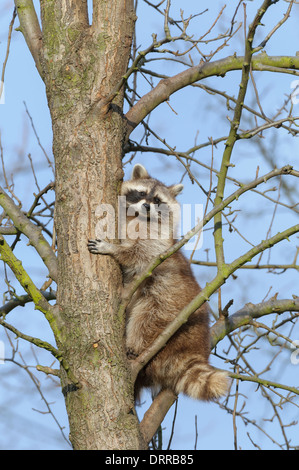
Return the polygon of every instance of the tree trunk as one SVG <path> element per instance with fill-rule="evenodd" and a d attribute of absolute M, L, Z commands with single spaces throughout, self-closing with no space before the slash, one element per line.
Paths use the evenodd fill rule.
<path fill-rule="evenodd" d="M 116 207 L 117 195 L 123 174 L 121 164 L 124 135 L 122 111 L 124 93 L 118 94 L 112 105 L 106 102 L 108 97 L 127 69 L 135 17 L 132 0 L 94 1 L 93 26 L 88 25 L 87 11 L 82 8 L 83 2 L 73 1 L 41 2 L 43 33 L 43 69 L 49 105 L 53 123 L 53 148 L 56 166 L 56 190 L 55 223 L 58 247 L 58 281 L 57 302 L 63 326 L 58 345 L 79 383 L 77 387 L 65 378 L 63 388 L 70 424 L 70 439 L 75 449 L 140 449 L 143 445 L 134 408 L 132 387 L 124 347 L 124 318 L 118 318 L 118 309 L 122 279 L 119 267 L 110 257 L 90 255 L 87 249 L 87 239 L 95 236 L 95 210 L 100 203 L 109 203 Z"/>

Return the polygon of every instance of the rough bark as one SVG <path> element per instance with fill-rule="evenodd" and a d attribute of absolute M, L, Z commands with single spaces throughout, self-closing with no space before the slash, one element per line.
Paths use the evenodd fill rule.
<path fill-rule="evenodd" d="M 56 195 L 55 218 L 58 248 L 58 287 L 57 302 L 63 325 L 58 345 L 77 380 L 78 384 L 70 383 L 65 375 L 63 387 L 70 425 L 70 439 L 75 449 L 139 449 L 142 445 L 138 423 L 134 409 L 132 388 L 124 348 L 124 319 L 117 316 L 121 284 L 121 273 L 116 263 L 108 257 L 93 257 L 87 250 L 87 239 L 94 236 L 96 207 L 101 203 L 115 204 L 120 183 L 123 175 L 121 167 L 123 135 L 123 122 L 121 113 L 123 97 L 120 93 L 111 106 L 107 103 L 103 108 L 102 103 L 126 71 L 130 50 L 134 19 L 133 2 L 124 0 L 110 2 L 100 1 L 94 2 L 93 26 L 88 24 L 87 12 L 81 1 L 41 2 L 43 41 L 43 56 L 42 67 L 53 125 L 53 148 L 56 166 Z"/>
<path fill-rule="evenodd" d="M 7 210 L 16 227 L 28 237 L 48 268 L 51 278 L 58 282 L 57 307 L 49 309 L 58 348 L 54 352 L 61 362 L 62 383 L 70 424 L 71 440 L 75 449 L 141 449 L 144 445 L 141 431 L 146 439 L 150 438 L 175 397 L 168 390 L 161 393 L 145 417 L 140 429 L 133 405 L 132 376 L 128 368 L 124 347 L 124 307 L 120 308 L 121 273 L 118 265 L 109 257 L 89 255 L 86 244 L 87 239 L 95 237 L 96 209 L 100 203 L 109 203 L 115 206 L 119 187 L 123 174 L 121 166 L 123 147 L 133 129 L 157 106 L 178 90 L 208 76 L 223 75 L 232 70 L 239 70 L 244 67 L 244 57 L 233 56 L 214 62 L 201 63 L 173 77 L 164 79 L 130 109 L 124 119 L 122 115 L 123 103 L 123 86 L 128 76 L 127 68 L 135 16 L 132 0 L 93 0 L 93 24 L 89 25 L 86 0 L 40 0 L 42 21 L 41 29 L 32 0 L 15 0 L 22 31 L 39 73 L 44 80 L 53 124 L 53 147 L 56 166 L 56 195 L 55 220 L 58 248 L 58 267 L 50 247 L 24 216 L 20 215 L 2 193 L 0 202 Z M 228 276 L 258 253 L 298 231 L 297 225 L 255 247 L 229 265 L 221 262 L 215 279 L 180 314 L 176 320 L 146 354 L 154 354 L 189 315 L 223 284 Z M 268 57 L 264 52 L 251 59 L 252 70 L 291 71 L 299 67 L 298 57 Z M 236 325 L 226 323 L 214 334 L 224 334 Z M 244 186 L 231 195 L 233 201 L 248 188 Z M 26 338 L 15 329 L 16 334 L 36 344 L 35 338 Z M 233 320 L 243 321 L 244 315 L 237 315 Z M 264 0 L 265 9 L 274 2 Z M 35 292 L 28 290 L 34 301 Z M 259 184 L 257 178 L 251 187 Z"/>

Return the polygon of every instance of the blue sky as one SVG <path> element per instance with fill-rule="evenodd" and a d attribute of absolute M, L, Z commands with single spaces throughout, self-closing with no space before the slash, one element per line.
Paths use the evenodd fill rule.
<path fill-rule="evenodd" d="M 30 152 L 40 186 L 43 187 L 55 177 L 34 134 L 26 108 L 29 112 L 43 147 L 52 160 L 52 133 L 44 86 L 36 70 L 32 59 L 20 32 L 14 31 L 5 78 L 5 104 L 0 106 L 0 132 L 6 171 L 9 178 L 14 169 L 14 190 L 22 200 L 24 209 L 28 208 L 33 200 L 32 192 L 37 192 L 28 157 Z M 25 370 L 9 362 L 0 366 L 0 449 L 69 449 L 53 416 L 35 411 L 46 411 L 45 403 Z M 186 151 L 195 144 L 228 135 L 230 114 L 224 98 L 210 95 L 200 89 L 190 87 L 172 96 L 169 105 L 165 102 L 151 114 L 149 126 L 179 151 Z M 197 415 L 198 449 L 233 449 L 233 426 L 231 416 L 216 404 L 204 404 L 180 397 L 172 449 L 192 449 L 195 441 L 195 415 Z M 291 164 L 298 168 L 298 141 L 283 129 L 264 132 L 265 139 L 238 142 L 234 151 L 229 175 L 243 182 L 253 180 L 258 165 L 261 176 L 277 165 Z M 222 289 L 222 305 L 234 298 L 233 313 L 249 302 L 258 303 L 278 292 L 279 298 L 291 298 L 292 294 L 298 294 L 298 273 L 293 270 L 280 275 L 239 270 L 236 279 L 229 279 Z M 253 194 L 237 202 L 234 208 L 238 209 L 236 225 L 240 232 L 246 235 L 247 242 L 235 230 L 231 233 L 225 228 L 225 248 L 227 259 L 232 260 L 249 249 L 251 243 L 256 243 L 265 238 L 272 219 L 274 206 L 261 196 Z M 291 90 L 292 75 L 263 72 L 254 74 L 264 112 L 271 117 L 280 109 Z M 299 7 L 295 5 L 290 18 L 271 39 L 267 47 L 267 55 L 295 55 L 299 47 L 298 15 Z M 181 180 L 182 165 L 173 157 L 162 156 L 156 153 L 138 153 L 134 160 L 145 165 L 154 176 L 169 184 Z M 9 314 L 9 321 L 22 331 L 53 342 L 53 336 L 46 322 L 30 304 Z M 138 1 L 137 43 L 142 51 L 152 42 L 152 33 L 163 36 L 163 18 L 143 1 Z M 35 373 L 57 419 L 68 436 L 68 427 L 63 398 L 59 386 L 41 373 Z M 271 415 L 255 385 L 241 383 L 240 388 L 243 399 L 247 404 L 251 418 L 270 429 L 270 424 L 262 420 Z M 16 250 L 16 255 L 22 258 L 23 264 L 39 287 L 44 281 L 46 272 L 32 248 L 24 242 Z M 207 12 L 193 20 L 190 25 L 190 34 L 201 35 L 212 25 L 225 2 L 215 0 Z M 298 385 L 294 378 L 298 373 L 287 352 L 269 374 L 272 380 Z M 255 428 L 245 428 L 243 422 L 238 420 L 238 443 L 243 449 L 254 448 L 246 432 L 252 433 L 252 439 L 266 449 L 276 446 Z M 262 40 L 282 17 L 288 6 L 287 2 L 281 1 L 269 9 L 258 32 L 257 41 Z M 12 0 L 2 0 L 0 22 L 0 65 L 4 61 L 8 26 L 12 14 Z M 211 78 L 203 83 L 237 97 L 240 72 L 233 72 L 222 78 Z M 292 263 L 298 241 L 284 242 L 271 251 L 270 262 Z M 180 17 L 180 8 L 184 9 L 184 17 L 206 9 L 206 2 L 195 0 L 180 1 L 172 0 L 171 17 Z M 279 205 L 271 229 L 272 235 L 298 222 L 298 216 Z M 44 350 L 33 353 L 30 347 L 20 340 L 19 348 L 27 364 L 51 364 L 52 358 Z M 202 192 L 185 176 L 183 193 L 179 198 L 181 203 L 205 203 Z M 232 41 L 217 54 L 216 60 L 235 53 L 242 55 L 244 34 L 242 26 Z M 144 66 L 170 76 L 183 70 L 183 65 L 174 62 L 154 60 Z M 209 37 L 225 32 L 238 2 L 231 1 Z M 194 258 L 214 261 L 212 229 L 204 233 L 203 246 Z M 269 358 L 269 348 L 264 349 L 250 352 L 259 371 Z M 214 268 L 193 268 L 202 286 L 215 275 Z M 204 187 L 209 188 L 209 172 L 193 163 L 191 169 Z M 207 165 L 211 163 L 211 147 L 206 147 L 194 156 Z M 298 407 L 285 407 L 284 418 L 289 421 L 298 419 Z M 247 3 L 247 25 L 261 2 L 255 0 Z M 219 143 L 213 154 L 214 167 L 219 168 L 224 145 Z M 250 84 L 246 103 L 258 110 L 254 90 Z M 165 443 L 170 433 L 173 409 L 163 424 Z M 138 78 L 141 94 L 148 92 L 151 87 L 144 78 Z M 138 141 L 144 133 L 140 125 L 131 135 L 131 140 Z M 250 129 L 253 123 L 245 112 L 241 128 Z M 211 361 L 214 365 L 224 368 L 228 367 L 224 361 L 212 356 Z M 10 345 L 1 329 L 0 340 L 5 341 L 6 353 L 10 357 Z M 164 146 L 153 137 L 148 137 L 149 146 L 160 147 Z M 216 43 L 201 44 L 206 54 L 212 50 Z M 275 439 L 282 441 L 279 429 L 274 422 L 273 426 Z M 236 18 L 237 23 L 243 21 L 243 8 L 239 8 Z M 217 310 L 217 298 L 213 297 L 210 302 L 211 309 Z M 224 341 L 216 351 L 228 350 L 229 344 Z M 199 54 L 192 50 L 192 58 L 195 64 L 200 60 Z M 125 166 L 126 178 L 130 175 L 132 165 L 128 162 Z M 294 340 L 299 338 L 299 331 L 295 328 L 291 335 Z M 227 184 L 227 194 L 236 187 L 232 184 Z M 1 276 L 1 293 L 6 287 Z M 263 254 L 263 262 L 268 262 L 268 254 Z M 18 295 L 24 293 L 15 283 Z M 264 150 L 269 159 L 261 157 Z M 295 105 L 293 115 L 299 115 Z M 270 191 L 274 199 L 278 192 Z"/>

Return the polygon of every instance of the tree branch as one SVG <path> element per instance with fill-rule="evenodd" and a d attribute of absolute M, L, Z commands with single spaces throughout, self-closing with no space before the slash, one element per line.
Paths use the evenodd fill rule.
<path fill-rule="evenodd" d="M 0 186 L 0 204 L 11 219 L 17 229 L 25 235 L 29 239 L 29 243 L 34 247 L 42 259 L 44 263 L 48 268 L 50 277 L 55 281 L 57 281 L 57 259 L 51 247 L 43 236 L 42 233 L 42 229 L 35 226 L 21 211 L 14 203 L 12 199 L 11 199 Z"/>
<path fill-rule="evenodd" d="M 54 317 L 53 310 L 52 306 L 48 302 L 42 294 L 41 292 L 35 285 L 23 267 L 21 262 L 17 259 L 9 246 L 6 242 L 4 238 L 0 234 L 0 259 L 8 265 L 15 275 L 17 279 L 21 285 L 29 295 L 32 299 L 35 305 L 36 309 L 40 310 L 44 314 L 50 325 L 56 338 L 59 338 L 60 332 L 56 322 L 57 318 Z"/>
<path fill-rule="evenodd" d="M 238 131 L 240 124 L 244 102 L 250 77 L 251 64 L 253 52 L 252 44 L 257 27 L 266 11 L 273 2 L 270 0 L 264 0 L 262 7 L 258 11 L 252 23 L 249 28 L 245 43 L 245 53 L 242 68 L 242 74 L 237 101 L 234 111 L 234 115 L 231 123 L 229 135 L 226 141 L 222 159 L 220 171 L 218 175 L 218 180 L 215 201 L 215 205 L 219 205 L 222 201 L 224 196 L 224 191 L 227 175 L 234 146 L 238 137 Z M 222 220 L 222 213 L 218 212 L 215 216 L 214 221 L 214 241 L 217 266 L 218 270 L 220 270 L 225 262 L 225 258 L 223 245 Z"/>
<path fill-rule="evenodd" d="M 7 42 L 6 53 L 2 69 L 0 85 L 0 100 L 1 100 L 4 87 L 4 83 L 5 73 L 7 63 L 9 55 L 10 46 L 11 42 L 13 27 L 16 16 L 16 8 L 14 8 L 14 9 L 11 22 L 10 21 L 9 28 Z"/>
<path fill-rule="evenodd" d="M 18 329 L 4 321 L 5 320 L 0 319 L 0 325 L 1 325 L 5 328 L 14 333 L 15 336 L 33 344 L 38 347 L 46 350 L 50 352 L 54 357 L 58 359 L 61 357 L 61 353 L 53 346 L 49 343 L 38 338 L 30 336 L 19 331 Z"/>
<path fill-rule="evenodd" d="M 144 416 L 140 424 L 140 429 L 146 443 L 147 443 L 151 440 L 168 411 L 177 398 L 177 397 L 172 391 L 168 389 L 164 389 L 156 396 L 151 405 L 144 415 Z"/>
<path fill-rule="evenodd" d="M 0 308 L 0 319 L 1 317 L 2 316 L 6 317 L 5 316 L 15 308 L 19 306 L 23 307 L 26 303 L 34 301 L 30 295 L 23 295 L 21 296 L 17 296 L 16 298 L 9 301 L 2 306 Z M 40 291 L 43 296 L 47 301 L 50 300 L 55 300 L 56 298 L 56 293 L 53 291 L 47 292 L 49 291 Z"/>
<path fill-rule="evenodd" d="M 240 269 L 244 269 L 263 270 L 261 269 L 275 270 L 279 269 L 280 270 L 285 271 L 288 269 L 294 269 L 298 271 L 299 273 L 299 266 L 294 263 L 292 264 L 263 264 L 265 265 L 257 264 L 250 264 L 252 265 L 247 264 L 243 266 L 240 267 Z M 217 267 L 217 263 L 208 261 L 194 260 L 192 258 L 192 264 L 209 267 Z"/>
<path fill-rule="evenodd" d="M 43 76 L 42 61 L 42 33 L 34 6 L 33 1 L 31 0 L 15 0 L 15 6 L 16 6 L 20 24 L 19 30 L 23 33 L 25 40 L 33 58 L 38 71 L 41 77 Z"/>
<path fill-rule="evenodd" d="M 31 297 L 35 305 L 36 309 L 40 310 L 44 314 L 50 325 L 56 339 L 61 339 L 61 333 L 58 324 L 59 319 L 56 313 L 54 315 L 54 309 L 48 302 L 33 282 L 23 267 L 21 262 L 16 257 L 2 236 L 0 234 L 0 259 L 6 263 L 11 269 L 22 286 Z M 39 347 L 50 351 L 58 360 L 65 371 L 69 379 L 79 388 L 79 383 L 65 359 L 62 352 L 58 350 L 48 343 L 44 341 L 22 333 L 11 325 L 7 324 L 4 320 L 0 319 L 0 324 L 6 328 L 12 331 L 19 337 L 34 344 Z"/>
<path fill-rule="evenodd" d="M 242 56 L 230 56 L 223 59 L 212 62 L 205 62 L 190 68 L 172 77 L 161 80 L 154 89 L 145 95 L 126 113 L 125 117 L 127 121 L 127 138 L 139 123 L 152 111 L 163 102 L 168 100 L 171 95 L 177 91 L 200 80 L 213 76 L 225 76 L 228 72 L 242 69 L 245 58 Z M 265 53 L 261 53 L 252 58 L 252 71 L 268 71 L 284 73 L 298 74 L 299 66 L 299 56 L 269 56 Z"/>
<path fill-rule="evenodd" d="M 299 312 L 299 297 L 294 299 L 282 299 L 284 300 L 271 299 L 268 301 L 257 304 L 247 303 L 242 309 L 230 316 L 226 317 L 222 317 L 211 327 L 211 348 L 215 347 L 217 343 L 230 333 L 242 326 L 249 325 L 254 318 L 259 318 L 263 316 L 276 313 L 280 314 L 287 311 Z"/>
<path fill-rule="evenodd" d="M 68 364 L 65 360 L 62 352 L 57 349 L 49 343 L 38 338 L 30 336 L 19 331 L 18 329 L 4 321 L 5 320 L 0 319 L 0 325 L 9 330 L 13 332 L 17 337 L 22 339 L 33 344 L 38 347 L 44 349 L 48 351 L 58 360 L 62 367 L 65 371 L 70 381 L 78 388 L 82 387 L 81 386 L 72 371 Z M 40 368 L 38 370 L 46 372 L 44 366 L 36 366 Z M 58 372 L 54 375 L 58 376 Z M 49 368 L 46 369 L 49 370 Z"/>
<path fill-rule="evenodd" d="M 256 376 L 246 376 L 239 374 L 233 373 L 228 374 L 231 378 L 238 379 L 242 381 L 247 381 L 259 384 L 268 388 L 270 387 L 275 388 L 277 388 L 299 395 L 299 391 L 297 387 L 292 387 L 282 384 L 270 381 L 267 379 L 263 379 Z"/>

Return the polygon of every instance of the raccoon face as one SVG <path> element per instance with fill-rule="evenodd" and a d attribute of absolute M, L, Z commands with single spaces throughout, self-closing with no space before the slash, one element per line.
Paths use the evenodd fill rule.
<path fill-rule="evenodd" d="M 155 186 L 152 188 L 143 188 L 135 189 L 131 188 L 126 195 L 126 206 L 129 210 L 127 215 L 134 215 L 133 212 L 144 217 L 148 219 L 168 210 L 168 204 L 163 202 L 163 195 L 159 194 Z"/>
<path fill-rule="evenodd" d="M 126 197 L 127 216 L 140 215 L 148 220 L 153 218 L 161 221 L 164 215 L 166 218 L 171 213 L 177 212 L 179 209 L 179 205 L 175 198 L 183 189 L 183 185 L 180 184 L 167 187 L 167 186 L 157 180 L 150 177 L 146 169 L 141 164 L 136 164 L 133 169 L 131 180 L 124 182 L 122 186 L 121 194 Z"/>

